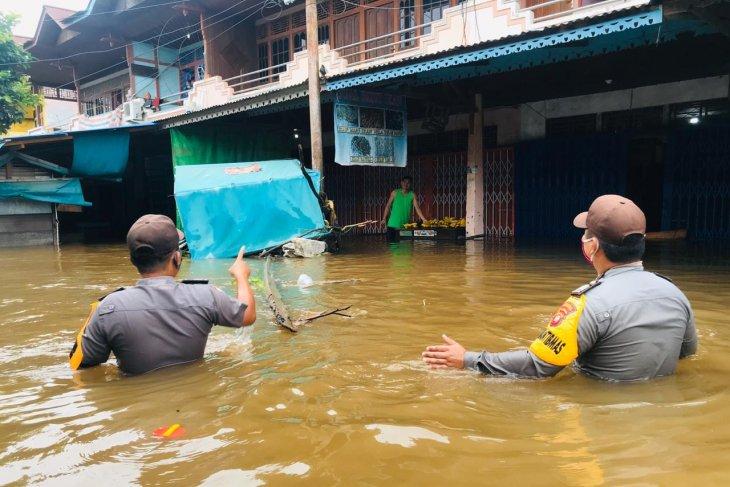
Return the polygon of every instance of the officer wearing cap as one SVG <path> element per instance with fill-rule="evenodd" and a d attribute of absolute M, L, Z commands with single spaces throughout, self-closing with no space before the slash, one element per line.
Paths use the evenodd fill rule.
<path fill-rule="evenodd" d="M 179 250 L 180 236 L 172 220 L 164 215 L 145 215 L 137 220 L 128 231 L 127 240 L 131 261 L 142 277 L 135 286 L 119 290 L 94 303 L 89 318 L 78 334 L 70 355 L 70 364 L 73 369 L 89 367 L 106 362 L 113 351 L 121 371 L 127 374 L 139 374 L 166 367 L 202 359 L 209 332 L 214 324 L 236 328 L 253 324 L 256 318 L 255 301 L 248 280 L 251 271 L 243 260 L 243 248 L 228 272 L 237 280 L 237 299 L 232 298 L 206 281 L 182 282 L 175 281 L 181 265 L 182 256 Z"/>
<path fill-rule="evenodd" d="M 423 360 L 433 368 L 467 368 L 491 375 L 505 375 L 523 377 L 551 377 L 571 363 L 577 371 L 591 377 L 620 381 L 649 379 L 674 373 L 678 360 L 696 353 L 697 337 L 692 309 L 685 295 L 668 279 L 644 270 L 641 260 L 645 249 L 645 215 L 630 199 L 616 195 L 605 195 L 595 199 L 588 211 L 575 216 L 574 225 L 585 231 L 581 239 L 583 255 L 596 270 L 598 278 L 575 290 L 550 319 L 545 329 L 527 349 L 497 353 L 468 351 L 444 334 L 444 345 L 429 346 L 423 354 Z"/>

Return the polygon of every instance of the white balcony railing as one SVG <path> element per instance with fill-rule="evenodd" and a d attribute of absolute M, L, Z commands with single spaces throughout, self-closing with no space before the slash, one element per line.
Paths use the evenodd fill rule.
<path fill-rule="evenodd" d="M 223 81 L 227 82 L 229 87 L 233 88 L 235 94 L 239 94 L 258 89 L 262 85 L 278 82 L 281 74 L 287 70 L 287 66 L 289 62 L 275 65 L 257 70 L 244 73 L 239 75 L 224 79 Z"/>

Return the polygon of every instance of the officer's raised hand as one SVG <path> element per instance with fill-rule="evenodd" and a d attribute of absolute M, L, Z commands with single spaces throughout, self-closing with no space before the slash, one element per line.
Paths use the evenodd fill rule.
<path fill-rule="evenodd" d="M 428 346 L 425 352 L 422 353 L 422 358 L 430 367 L 435 369 L 452 367 L 450 368 L 464 369 L 464 363 L 465 348 L 445 334 L 442 337 L 445 344 L 439 345 Z"/>
<path fill-rule="evenodd" d="M 237 258 L 228 270 L 231 275 L 238 280 L 239 279 L 248 280 L 250 273 L 250 268 L 246 263 L 243 258 L 245 252 L 245 248 L 246 247 L 242 246 L 239 251 Z"/>

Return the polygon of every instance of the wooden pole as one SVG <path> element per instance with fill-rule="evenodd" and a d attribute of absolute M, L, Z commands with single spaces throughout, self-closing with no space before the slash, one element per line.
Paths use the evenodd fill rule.
<path fill-rule="evenodd" d="M 130 86 L 131 98 L 135 98 L 136 94 L 136 86 L 134 74 L 133 70 L 134 58 L 134 52 L 133 47 L 131 42 L 126 43 L 126 58 L 128 66 L 128 73 L 130 82 Z M 141 96 L 145 96 L 142 93 Z"/>
<path fill-rule="evenodd" d="M 208 25 L 207 24 L 205 13 L 201 11 L 200 14 L 200 24 L 203 41 L 205 72 L 204 78 L 208 78 L 215 75 L 214 61 L 213 59 L 214 53 Z"/>
<path fill-rule="evenodd" d="M 76 92 L 77 102 L 78 114 L 81 115 L 85 113 L 82 109 L 82 103 L 80 90 L 80 86 L 76 70 L 75 64 L 72 64 L 72 77 L 73 75 L 74 88 Z"/>
<path fill-rule="evenodd" d="M 306 17 L 308 65 L 308 86 L 311 154 L 312 168 L 320 173 L 321 177 L 320 182 L 322 192 L 324 190 L 323 171 L 323 158 L 321 124 L 320 85 L 319 75 L 318 36 L 317 0 L 306 0 Z"/>

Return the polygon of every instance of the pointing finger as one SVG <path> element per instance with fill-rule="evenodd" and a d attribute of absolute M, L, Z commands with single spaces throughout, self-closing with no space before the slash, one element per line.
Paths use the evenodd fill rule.
<path fill-rule="evenodd" d="M 241 246 L 241 247 L 238 253 L 236 261 L 237 260 L 242 260 L 245 253 L 245 246 Z"/>
<path fill-rule="evenodd" d="M 446 352 L 450 349 L 448 348 L 450 347 L 442 345 L 439 345 L 435 346 L 429 346 L 427 347 L 427 351 L 436 352 Z"/>

